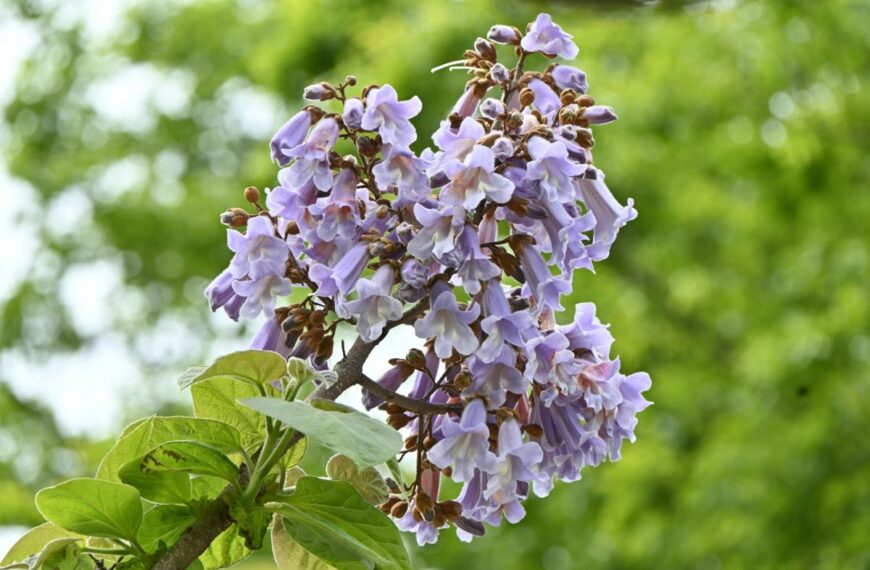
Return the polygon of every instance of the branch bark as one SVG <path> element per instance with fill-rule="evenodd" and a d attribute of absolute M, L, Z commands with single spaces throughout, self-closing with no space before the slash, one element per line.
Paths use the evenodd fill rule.
<path fill-rule="evenodd" d="M 377 396 L 386 402 L 395 404 L 410 412 L 421 414 L 441 414 L 451 412 L 461 412 L 463 408 L 461 405 L 441 404 L 431 403 L 425 400 L 410 398 L 397 393 L 382 386 L 373 380 L 362 374 L 361 377 L 357 383 L 363 388 Z"/>
<path fill-rule="evenodd" d="M 229 508 L 222 495 L 205 506 L 199 518 L 183 533 L 179 539 L 153 566 L 153 570 L 185 570 L 202 554 L 217 537 L 230 527 L 233 521 L 229 513 Z M 336 366 L 337 381 L 329 386 L 322 385 L 308 397 L 334 400 L 343 392 L 363 378 L 362 368 L 369 355 L 380 339 L 367 344 L 358 338 L 347 354 Z M 288 441 L 288 448 L 303 436 L 299 434 Z"/>

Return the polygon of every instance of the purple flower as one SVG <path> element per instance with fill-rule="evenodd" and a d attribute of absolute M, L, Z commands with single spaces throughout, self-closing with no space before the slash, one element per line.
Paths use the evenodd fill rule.
<path fill-rule="evenodd" d="M 462 161 L 475 145 L 478 140 L 484 137 L 486 133 L 483 126 L 473 118 L 466 117 L 461 123 L 458 129 L 451 129 L 449 121 L 442 122 L 440 128 L 434 133 L 432 138 L 436 145 L 442 152 L 436 155 L 437 161 L 431 170 L 430 175 L 441 171 L 445 165 L 455 160 Z"/>
<path fill-rule="evenodd" d="M 461 205 L 468 210 L 473 210 L 485 197 L 498 204 L 509 202 L 515 185 L 507 178 L 494 172 L 495 166 L 495 160 L 491 149 L 481 145 L 475 145 L 463 162 L 453 161 L 445 166 L 444 172 L 450 179 L 449 184 L 441 191 L 440 198 L 444 203 Z"/>
<path fill-rule="evenodd" d="M 563 310 L 560 301 L 560 296 L 571 291 L 571 284 L 560 276 L 555 276 L 551 274 L 539 252 L 534 246 L 525 246 L 521 248 L 520 259 L 521 266 L 526 278 L 526 288 L 537 304 L 535 312 L 539 314 L 545 307 L 558 310 Z"/>
<path fill-rule="evenodd" d="M 460 309 L 453 293 L 446 284 L 440 282 L 433 286 L 431 294 L 431 308 L 427 315 L 415 323 L 415 331 L 418 337 L 424 339 L 435 338 L 435 353 L 441 358 L 447 358 L 451 356 L 454 350 L 463 355 L 471 355 L 480 343 L 469 325 L 476 320 L 480 312 L 479 305 L 473 304 L 464 311 Z"/>
<path fill-rule="evenodd" d="M 469 118 L 474 114 L 479 104 L 488 89 L 477 82 L 467 84 L 465 91 L 454 106 L 452 112 L 462 117 Z"/>
<path fill-rule="evenodd" d="M 532 482 L 538 478 L 534 468 L 543 460 L 543 452 L 540 446 L 534 442 L 523 442 L 519 423 L 514 419 L 509 419 L 500 425 L 498 439 L 498 456 L 489 472 L 490 476 L 486 488 L 483 493 L 485 498 L 490 499 L 501 505 L 526 498 L 524 494 L 517 493 L 519 482 Z"/>
<path fill-rule="evenodd" d="M 483 400 L 474 400 L 465 407 L 460 420 L 448 419 L 440 424 L 443 438 L 426 453 L 431 463 L 443 469 L 449 466 L 453 468 L 453 479 L 460 482 L 466 482 L 471 480 L 476 469 L 489 470 L 495 457 L 489 450 L 489 429 L 486 423 L 486 408 Z"/>
<path fill-rule="evenodd" d="M 551 70 L 551 74 L 559 89 L 571 89 L 578 93 L 583 94 L 588 90 L 588 84 L 585 72 L 575 67 L 560 64 Z"/>
<path fill-rule="evenodd" d="M 311 124 L 311 114 L 306 110 L 302 110 L 295 115 L 290 119 L 279 129 L 270 142 L 272 160 L 276 162 L 281 166 L 285 166 L 290 162 L 291 157 L 288 153 L 291 149 L 301 144 L 305 137 Z"/>
<path fill-rule="evenodd" d="M 495 63 L 490 69 L 489 73 L 492 80 L 496 83 L 501 85 L 505 84 L 509 81 L 510 77 L 510 72 L 504 65 L 500 63 Z"/>
<path fill-rule="evenodd" d="M 610 248 L 617 236 L 619 229 L 637 216 L 637 212 L 633 207 L 633 200 L 628 199 L 626 207 L 621 206 L 616 200 L 604 181 L 604 173 L 590 166 L 586 171 L 585 176 L 577 182 L 583 202 L 593 214 L 596 222 L 593 237 L 593 242 L 589 249 L 589 255 L 596 261 L 606 259 L 609 255 Z"/>
<path fill-rule="evenodd" d="M 515 350 L 504 350 L 490 362 L 485 362 L 478 358 L 474 358 L 469 366 L 473 379 L 472 383 L 461 394 L 466 398 L 479 395 L 485 398 L 491 407 L 497 407 L 505 404 L 506 392 L 521 394 L 525 393 L 529 386 L 529 382 L 517 368 Z"/>
<path fill-rule="evenodd" d="M 537 180 L 544 191 L 548 200 L 559 202 L 571 202 L 575 200 L 576 191 L 572 182 L 573 177 L 581 175 L 584 171 L 584 167 L 570 160 L 567 149 L 563 143 L 559 142 L 551 143 L 541 137 L 535 136 L 528 141 L 528 151 L 533 160 L 528 163 L 528 179 Z"/>
<path fill-rule="evenodd" d="M 362 100 L 358 98 L 349 98 L 345 101 L 342 116 L 342 120 L 347 127 L 353 130 L 357 130 L 360 128 L 364 112 Z"/>
<path fill-rule="evenodd" d="M 245 301 L 245 298 L 236 294 L 232 286 L 233 280 L 232 271 L 228 268 L 219 274 L 209 285 L 204 292 L 209 304 L 211 310 L 216 312 L 219 308 L 223 308 L 227 315 L 234 321 L 238 321 L 241 307 Z"/>
<path fill-rule="evenodd" d="M 594 303 L 587 302 L 575 304 L 575 316 L 572 324 L 558 327 L 559 331 L 568 339 L 569 347 L 572 351 L 589 351 L 595 358 L 608 359 L 611 346 L 614 340 L 612 335 L 608 329 L 608 325 L 602 324 L 595 314 L 596 310 Z"/>
<path fill-rule="evenodd" d="M 430 192 L 429 178 L 426 173 L 426 169 L 429 165 L 427 161 L 418 157 L 409 149 L 397 146 L 385 145 L 383 152 L 384 159 L 374 167 L 373 172 L 378 188 L 383 191 L 389 191 L 394 185 L 398 190 L 398 195 L 404 200 L 414 202 L 422 200 L 428 196 Z"/>
<path fill-rule="evenodd" d="M 239 279 L 244 277 L 251 272 L 251 266 L 256 262 L 260 261 L 265 262 L 272 268 L 272 272 L 283 274 L 285 264 L 289 256 L 289 252 L 286 242 L 274 235 L 274 227 L 270 219 L 265 216 L 256 216 L 248 220 L 246 234 L 233 230 L 228 230 L 227 234 L 228 248 L 235 253 L 229 268 L 234 278 Z"/>
<path fill-rule="evenodd" d="M 275 318 L 269 318 L 264 324 L 251 342 L 249 348 L 253 349 L 277 352 L 286 358 L 289 355 L 290 351 L 285 342 L 287 336 L 278 322 Z"/>
<path fill-rule="evenodd" d="M 416 502 L 413 498 L 409 503 L 406 513 L 400 518 L 395 520 L 396 526 L 402 531 L 415 533 L 418 545 L 422 547 L 427 544 L 434 544 L 438 538 L 438 528 L 431 523 L 422 518 L 418 520 L 414 515 Z"/>
<path fill-rule="evenodd" d="M 533 79 L 528 83 L 528 87 L 534 92 L 534 105 L 542 114 L 546 116 L 549 122 L 552 123 L 553 118 L 562 105 L 559 95 L 547 84 L 538 79 Z"/>
<path fill-rule="evenodd" d="M 299 188 L 305 185 L 309 180 L 313 180 L 318 189 L 325 191 L 332 187 L 333 177 L 328 158 L 329 154 L 337 139 L 339 132 L 339 128 L 335 119 L 330 117 L 322 120 L 314 127 L 305 142 L 292 149 L 286 153 L 297 160 L 287 170 L 287 181 L 291 187 Z"/>
<path fill-rule="evenodd" d="M 414 207 L 414 214 L 422 227 L 415 237 L 408 244 L 407 248 L 409 253 L 420 259 L 425 261 L 434 255 L 437 258 L 452 251 L 455 247 L 455 242 L 465 223 L 465 214 L 463 209 L 446 204 L 439 209 L 430 209 L 418 203 Z"/>
<path fill-rule="evenodd" d="M 357 285 L 358 299 L 347 303 L 345 308 L 349 314 L 359 315 L 357 329 L 364 342 L 372 342 L 380 337 L 387 322 L 400 319 L 402 315 L 402 303 L 391 296 L 391 291 L 394 281 L 393 268 L 389 265 L 381 265 L 371 279 L 359 279 Z"/>
<path fill-rule="evenodd" d="M 487 118 L 496 119 L 500 116 L 505 113 L 505 104 L 500 100 L 492 98 L 488 98 L 480 105 L 481 114 Z"/>
<path fill-rule="evenodd" d="M 642 397 L 642 392 L 649 390 L 651 386 L 651 379 L 647 373 L 641 372 L 625 376 L 620 375 L 618 383 L 623 399 L 617 409 L 616 413 L 611 416 L 612 420 L 605 428 L 608 438 L 608 454 L 613 461 L 620 459 L 622 441 L 626 439 L 632 442 L 636 440 L 634 432 L 637 422 L 636 414 L 642 411 L 653 403 Z"/>
<path fill-rule="evenodd" d="M 348 250 L 340 259 L 333 268 L 317 263 L 313 264 L 309 271 L 309 278 L 319 286 L 315 294 L 320 296 L 331 297 L 339 294 L 344 295 L 353 288 L 365 268 L 369 258 L 367 243 L 358 243 Z"/>
<path fill-rule="evenodd" d="M 590 124 L 607 124 L 616 121 L 618 118 L 613 109 L 607 106 L 594 105 L 584 109 L 583 118 Z"/>
<path fill-rule="evenodd" d="M 403 263 L 400 272 L 402 281 L 415 289 L 423 288 L 428 283 L 429 275 L 429 271 L 425 266 L 415 259 L 409 259 Z"/>
<path fill-rule="evenodd" d="M 481 329 L 488 335 L 476 355 L 482 362 L 491 362 L 501 355 L 507 343 L 519 348 L 524 348 L 526 344 L 525 335 L 535 327 L 535 322 L 531 315 L 525 310 L 512 312 L 500 284 L 496 281 L 490 281 L 485 285 L 483 297 L 483 311 L 486 316 L 481 322 Z"/>
<path fill-rule="evenodd" d="M 480 283 L 497 277 L 501 271 L 481 250 L 477 233 L 470 226 L 466 226 L 459 238 L 457 251 L 461 251 L 463 258 L 457 274 L 464 289 L 471 295 L 477 294 L 481 288 Z"/>
<path fill-rule="evenodd" d="M 416 138 L 416 131 L 409 120 L 420 112 L 422 105 L 419 98 L 415 96 L 405 101 L 398 101 L 396 90 L 388 84 L 382 87 L 369 90 L 366 99 L 366 107 L 361 122 L 361 128 L 368 130 L 377 130 L 384 143 L 394 145 L 408 147 Z"/>
<path fill-rule="evenodd" d="M 506 160 L 512 157 L 515 150 L 513 142 L 509 137 L 501 136 L 495 140 L 491 148 L 496 159 L 502 160 Z"/>
<path fill-rule="evenodd" d="M 493 25 L 487 34 L 487 38 L 492 41 L 499 44 L 512 44 L 517 45 L 520 41 L 521 35 L 517 29 L 513 27 L 504 25 Z"/>
<path fill-rule="evenodd" d="M 577 389 L 582 392 L 582 397 L 585 405 L 596 412 L 604 410 L 613 411 L 622 401 L 622 395 L 618 385 L 619 375 L 619 359 L 615 361 L 605 361 L 594 364 L 590 364 L 585 367 L 575 381 Z M 570 396 L 573 392 L 565 392 Z"/>
<path fill-rule="evenodd" d="M 352 168 L 344 168 L 335 179 L 334 185 L 329 195 L 319 199 L 309 209 L 312 214 L 320 218 L 314 229 L 319 239 L 326 241 L 332 241 L 338 235 L 346 239 L 350 239 L 356 235 L 360 219 L 359 207 L 356 200 L 357 175 Z"/>
<path fill-rule="evenodd" d="M 579 50 L 572 40 L 573 36 L 563 31 L 557 24 L 553 23 L 551 16 L 542 12 L 530 26 L 526 35 L 522 38 L 521 47 L 528 52 L 541 52 L 548 55 L 557 55 L 568 60 L 575 58 Z"/>
<path fill-rule="evenodd" d="M 233 282 L 233 289 L 239 295 L 245 297 L 245 301 L 240 310 L 240 315 L 248 319 L 252 319 L 262 313 L 269 317 L 274 316 L 275 300 L 276 295 L 289 295 L 292 289 L 290 280 L 275 272 L 274 266 L 266 260 L 261 259 L 252 263 L 249 278 L 245 280 L 237 280 Z"/>

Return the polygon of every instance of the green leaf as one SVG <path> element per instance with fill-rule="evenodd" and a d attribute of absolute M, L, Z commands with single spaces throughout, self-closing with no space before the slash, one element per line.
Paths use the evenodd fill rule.
<path fill-rule="evenodd" d="M 285 472 L 284 489 L 286 490 L 291 488 L 295 486 L 299 479 L 308 475 L 306 473 L 299 465 L 292 467 Z"/>
<path fill-rule="evenodd" d="M 330 479 L 344 481 L 352 485 L 367 502 L 374 504 L 380 504 L 387 500 L 389 494 L 389 490 L 384 479 L 374 467 L 367 467 L 360 470 L 354 462 L 346 456 L 339 454 L 331 457 L 326 466 L 326 472 Z"/>
<path fill-rule="evenodd" d="M 245 540 L 239 533 L 239 527 L 234 524 L 214 540 L 205 552 L 201 555 L 199 559 L 203 566 L 204 570 L 214 570 L 234 565 L 248 557 L 253 552 L 245 546 Z"/>
<path fill-rule="evenodd" d="M 187 527 L 191 525 L 196 519 L 196 515 L 187 506 L 173 505 L 158 505 L 146 513 L 138 533 L 139 544 L 150 553 L 156 552 L 162 544 L 168 547 L 175 543 Z"/>
<path fill-rule="evenodd" d="M 303 437 L 294 444 L 282 458 L 281 463 L 282 467 L 286 470 L 299 464 L 302 460 L 307 450 L 307 437 Z"/>
<path fill-rule="evenodd" d="M 30 562 L 30 569 L 34 569 L 44 568 L 50 570 L 90 570 L 95 568 L 95 563 L 90 557 L 82 554 L 79 546 L 74 543 L 76 539 L 62 538 L 53 541 L 47 545 L 40 554 Z"/>
<path fill-rule="evenodd" d="M 271 530 L 273 556 L 278 570 L 337 570 L 336 568 L 320 559 L 304 548 L 289 535 L 284 528 L 282 519 L 279 515 L 275 515 Z"/>
<path fill-rule="evenodd" d="M 197 417 L 221 421 L 234 427 L 240 432 L 243 444 L 248 448 L 253 447 L 264 439 L 265 421 L 262 416 L 239 405 L 239 400 L 260 396 L 261 392 L 258 388 L 250 384 L 238 381 L 225 377 L 218 377 L 205 382 L 200 382 L 191 386 L 191 392 L 194 412 Z"/>
<path fill-rule="evenodd" d="M 77 540 L 82 538 L 81 536 L 66 530 L 52 523 L 45 523 L 30 530 L 15 543 L 0 562 L 0 567 L 17 562 L 23 561 L 29 557 L 42 551 L 45 546 L 56 539 L 70 539 Z"/>
<path fill-rule="evenodd" d="M 140 470 L 144 473 L 169 471 L 211 476 L 221 478 L 238 486 L 238 467 L 218 449 L 208 445 L 196 442 L 179 441 L 161 444 L 145 454 L 140 463 Z"/>
<path fill-rule="evenodd" d="M 185 504 L 190 500 L 191 486 L 189 474 L 181 472 L 155 472 L 145 473 L 140 469 L 141 457 L 127 462 L 118 472 L 121 481 L 138 489 L 143 498 L 152 502 Z"/>
<path fill-rule="evenodd" d="M 299 545 L 319 559 L 341 570 L 354 570 L 366 568 L 411 570 L 411 565 L 397 528 L 387 516 L 361 498 L 352 486 L 345 482 L 325 480 L 311 477 L 303 477 L 297 483 L 295 492 L 280 503 L 268 503 L 267 507 L 282 515 L 285 530 Z"/>
<path fill-rule="evenodd" d="M 191 480 L 192 491 L 191 489 L 191 496 L 193 500 L 210 500 L 218 497 L 226 487 L 226 481 L 213 477 L 203 476 L 198 477 L 193 477 Z"/>
<path fill-rule="evenodd" d="M 81 478 L 69 480 L 58 485 L 41 490 L 36 496 L 37 507 L 45 519 L 69 531 L 91 536 L 114 537 L 135 540 L 143 515 L 140 494 L 134 487 L 102 480 Z"/>
<path fill-rule="evenodd" d="M 287 362 L 282 356 L 275 352 L 258 350 L 244 350 L 219 357 L 214 363 L 195 374 L 197 367 L 188 370 L 178 379 L 181 387 L 191 386 L 204 381 L 219 378 L 227 378 L 248 383 L 254 386 L 261 385 L 282 378 L 287 372 Z"/>
<path fill-rule="evenodd" d="M 232 426 L 216 420 L 181 416 L 172 417 L 152 417 L 128 426 L 123 435 L 103 458 L 97 471 L 96 478 L 119 482 L 119 470 L 131 460 L 140 458 L 157 445 L 171 441 L 188 440 L 202 441 L 230 454 L 243 449 L 242 438 L 238 430 Z"/>
<path fill-rule="evenodd" d="M 362 467 L 369 466 L 385 462 L 401 450 L 403 442 L 401 435 L 395 430 L 383 423 L 355 410 L 324 410 L 299 402 L 289 402 L 276 398 L 261 398 L 246 399 L 242 402 L 245 406 L 278 420 L 303 433 L 313 440 L 339 453 L 346 455 Z"/>

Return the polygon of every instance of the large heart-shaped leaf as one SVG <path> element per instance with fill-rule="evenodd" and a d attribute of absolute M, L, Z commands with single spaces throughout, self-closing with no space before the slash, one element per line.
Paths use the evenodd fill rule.
<path fill-rule="evenodd" d="M 66 530 L 52 523 L 45 523 L 30 530 L 15 543 L 0 562 L 0 566 L 5 566 L 17 562 L 23 561 L 29 557 L 40 553 L 50 543 L 57 540 L 78 540 L 82 538 L 80 535 Z"/>
<path fill-rule="evenodd" d="M 258 350 L 245 350 L 226 355 L 218 358 L 209 367 L 195 367 L 185 372 L 179 379 L 179 385 L 183 388 L 208 380 L 216 378 L 227 378 L 248 383 L 256 386 L 282 378 L 287 372 L 287 362 L 282 356 L 275 352 Z"/>
<path fill-rule="evenodd" d="M 244 445 L 249 448 L 259 443 L 264 438 L 265 426 L 265 419 L 260 415 L 239 405 L 239 400 L 260 396 L 261 392 L 258 388 L 250 384 L 227 377 L 215 377 L 206 382 L 198 382 L 191 387 L 191 391 L 193 407 L 196 417 L 216 420 L 233 426 L 240 432 Z"/>
<path fill-rule="evenodd" d="M 140 493 L 134 487 L 102 480 L 81 478 L 69 480 L 58 485 L 44 489 L 36 494 L 36 504 L 45 519 L 66 530 L 85 535 L 135 540 L 143 515 Z"/>
<path fill-rule="evenodd" d="M 238 525 L 233 524 L 230 528 L 225 531 L 212 542 L 204 553 L 200 556 L 199 560 L 202 564 L 204 570 L 214 570 L 231 566 L 240 562 L 251 555 L 252 551 L 245 546 L 245 539 L 240 535 Z"/>
<path fill-rule="evenodd" d="M 180 472 L 217 477 L 221 478 L 238 486 L 238 467 L 217 449 L 208 445 L 196 442 L 179 441 L 181 442 L 169 442 L 158 446 L 144 455 L 140 463 L 140 469 L 143 473 L 156 472 Z"/>
<path fill-rule="evenodd" d="M 118 472 L 121 481 L 138 489 L 143 498 L 152 502 L 184 504 L 190 500 L 191 492 L 191 482 L 188 474 L 183 472 L 160 471 L 145 473 L 140 469 L 141 457 L 127 462 Z"/>
<path fill-rule="evenodd" d="M 271 417 L 277 419 L 315 441 L 350 458 L 362 468 L 385 462 L 401 450 L 403 441 L 401 435 L 395 430 L 383 423 L 355 410 L 345 409 L 319 409 L 301 402 L 290 402 L 275 398 L 248 398 L 242 402 L 245 406 Z"/>
<path fill-rule="evenodd" d="M 318 558 L 309 551 L 304 548 L 291 536 L 285 530 L 281 515 L 275 515 L 272 525 L 271 533 L 273 557 L 279 570 L 337 570 L 335 567 Z"/>
<path fill-rule="evenodd" d="M 227 453 L 241 451 L 243 447 L 241 435 L 237 429 L 223 422 L 215 420 L 182 416 L 160 417 L 155 416 L 128 426 L 121 437 L 104 457 L 99 466 L 96 478 L 120 482 L 119 470 L 131 460 L 141 458 L 144 454 L 158 445 L 169 441 L 192 440 L 207 443 Z"/>
<path fill-rule="evenodd" d="M 372 467 L 360 469 L 354 462 L 344 455 L 338 454 L 328 460 L 326 467 L 326 472 L 330 479 L 344 481 L 352 485 L 364 499 L 373 504 L 379 504 L 387 500 L 389 493 L 388 487 L 384 479 L 376 469 Z"/>
<path fill-rule="evenodd" d="M 296 543 L 318 559 L 340 570 L 359 570 L 370 568 L 389 570 L 410 570 L 411 566 L 398 530 L 389 517 L 365 501 L 348 483 L 303 476 L 297 483 L 295 492 L 280 503 L 270 503 L 266 506 L 282 516 L 284 529 Z"/>
<path fill-rule="evenodd" d="M 139 544 L 148 552 L 155 552 L 159 547 L 161 542 L 167 546 L 174 544 L 187 527 L 196 520 L 196 516 L 189 507 L 178 505 L 159 505 L 145 513 L 138 535 Z"/>

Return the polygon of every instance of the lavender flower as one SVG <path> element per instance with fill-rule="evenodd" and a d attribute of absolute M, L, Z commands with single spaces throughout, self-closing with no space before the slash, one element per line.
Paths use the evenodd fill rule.
<path fill-rule="evenodd" d="M 407 148 L 386 145 L 383 151 L 384 159 L 373 168 L 376 184 L 381 191 L 390 191 L 391 187 L 397 187 L 399 196 L 404 200 L 415 202 L 421 200 L 428 196 L 430 191 L 429 179 L 426 173 L 426 169 L 429 165 L 427 161 L 420 158 Z"/>
<path fill-rule="evenodd" d="M 276 236 L 273 224 L 267 216 L 256 216 L 248 220 L 247 230 L 245 234 L 232 230 L 227 231 L 227 241 L 229 249 L 235 253 L 229 268 L 234 278 L 239 279 L 245 277 L 251 270 L 252 265 L 258 261 L 263 261 L 275 272 L 282 272 L 289 255 L 289 251 L 285 242 Z"/>
<path fill-rule="evenodd" d="M 418 114 L 423 106 L 417 96 L 405 101 L 398 101 L 396 90 L 389 84 L 382 87 L 370 89 L 366 98 L 366 107 L 361 122 L 361 129 L 378 131 L 384 143 L 406 147 L 416 140 L 416 131 L 409 120 Z"/>
<path fill-rule="evenodd" d="M 454 479 L 461 482 L 470 481 L 474 475 L 475 469 L 489 470 L 495 458 L 488 448 L 489 429 L 486 424 L 486 408 L 483 400 L 473 400 L 465 407 L 460 420 L 448 420 L 443 422 L 441 426 L 443 438 L 430 449 L 427 455 L 432 464 L 441 468 L 452 467 Z"/>
<path fill-rule="evenodd" d="M 347 251 L 333 268 L 317 263 L 313 264 L 309 271 L 309 276 L 318 286 L 316 293 L 321 296 L 334 296 L 338 294 L 344 295 L 354 287 L 369 260 L 368 245 L 363 242 L 354 246 Z"/>
<path fill-rule="evenodd" d="M 575 67 L 561 64 L 552 69 L 551 74 L 557 86 L 561 89 L 571 89 L 580 94 L 585 94 L 588 89 L 588 84 L 585 72 Z"/>
<path fill-rule="evenodd" d="M 607 124 L 616 121 L 618 118 L 612 108 L 606 106 L 594 105 L 584 109 L 583 117 L 588 123 L 593 125 L 600 124 Z"/>
<path fill-rule="evenodd" d="M 205 290 L 205 295 L 208 301 L 211 310 L 216 312 L 219 308 L 223 308 L 227 315 L 234 321 L 238 321 L 241 307 L 245 301 L 245 298 L 235 293 L 232 284 L 234 279 L 230 269 L 226 269 L 215 278 Z"/>
<path fill-rule="evenodd" d="M 408 252 L 418 258 L 425 261 L 433 256 L 439 257 L 454 250 L 456 239 L 464 226 L 464 211 L 460 208 L 449 205 L 445 205 L 438 209 L 431 209 L 417 203 L 414 207 L 414 215 L 423 227 L 408 244 Z"/>
<path fill-rule="evenodd" d="M 610 248 L 615 240 L 620 228 L 630 221 L 636 218 L 637 213 L 633 206 L 633 200 L 629 199 L 625 207 L 621 206 L 616 200 L 605 183 L 603 172 L 590 166 L 586 171 L 584 177 L 578 181 L 581 198 L 594 216 L 596 221 L 594 232 L 593 242 L 589 249 L 590 256 L 596 261 L 606 259 L 609 255 Z"/>
<path fill-rule="evenodd" d="M 441 200 L 448 204 L 460 204 L 468 210 L 473 210 L 485 197 L 496 203 L 506 203 L 510 198 L 515 185 L 507 178 L 494 172 L 495 160 L 491 149 L 481 145 L 475 145 L 463 162 L 454 161 L 445 166 L 444 172 L 450 178 L 450 182 L 441 192 Z"/>
<path fill-rule="evenodd" d="M 492 41 L 499 44 L 518 44 L 521 38 L 521 35 L 517 29 L 510 26 L 502 25 L 493 25 L 487 34 L 487 38 Z"/>
<path fill-rule="evenodd" d="M 248 319 L 252 319 L 262 313 L 269 317 L 274 316 L 275 296 L 286 295 L 290 294 L 292 287 L 290 280 L 275 272 L 274 266 L 266 260 L 257 260 L 251 266 L 249 278 L 245 280 L 238 280 L 233 282 L 233 291 L 246 299 L 240 310 L 240 315 Z"/>
<path fill-rule="evenodd" d="M 311 125 L 311 114 L 306 110 L 302 110 L 295 115 L 284 124 L 273 137 L 270 143 L 272 160 L 276 162 L 281 166 L 286 166 L 292 158 L 288 153 L 292 149 L 302 143 Z"/>
<path fill-rule="evenodd" d="M 554 22 L 549 14 L 543 13 L 538 15 L 535 22 L 531 24 L 527 33 L 522 39 L 521 46 L 524 50 L 531 52 L 541 52 L 548 55 L 559 56 L 567 60 L 574 59 L 580 51 L 572 40 L 573 36 L 565 32 Z"/>
<path fill-rule="evenodd" d="M 415 331 L 418 337 L 426 339 L 435 338 L 435 352 L 441 358 L 449 358 L 455 349 L 461 355 L 469 355 L 478 347 L 479 342 L 469 325 L 479 317 L 480 307 L 474 303 L 467 310 L 461 310 L 452 291 L 445 285 L 440 283 L 433 286 L 431 307 L 429 313 L 415 324 Z"/>
<path fill-rule="evenodd" d="M 391 292 L 394 281 L 393 268 L 388 265 L 382 265 L 375 273 L 372 279 L 359 279 L 356 288 L 360 298 L 346 304 L 347 313 L 355 315 L 359 315 L 357 329 L 362 339 L 366 342 L 371 342 L 380 337 L 387 322 L 398 320 L 402 315 L 402 303 L 392 297 Z"/>
<path fill-rule="evenodd" d="M 342 120 L 347 127 L 354 130 L 359 130 L 361 126 L 364 110 L 363 104 L 361 99 L 355 97 L 353 98 L 349 98 L 345 101 L 342 116 Z"/>
<path fill-rule="evenodd" d="M 299 188 L 305 185 L 309 180 L 313 180 L 319 190 L 328 190 L 334 181 L 328 158 L 329 153 L 337 139 L 339 131 L 337 122 L 332 118 L 326 118 L 317 123 L 303 143 L 289 150 L 286 154 L 296 159 L 287 172 L 287 179 L 291 187 Z"/>
<path fill-rule="evenodd" d="M 537 181 L 546 194 L 547 199 L 556 202 L 569 202 L 575 200 L 575 190 L 572 179 L 584 172 L 584 167 L 570 160 L 565 145 L 560 142 L 551 143 L 540 137 L 535 136 L 528 140 L 528 150 L 533 160 L 528 165 L 528 179 Z"/>
<path fill-rule="evenodd" d="M 498 440 L 498 455 L 489 472 L 490 476 L 483 494 L 485 498 L 490 499 L 501 505 L 525 498 L 524 494 L 518 494 L 518 483 L 535 481 L 538 477 L 533 468 L 543 460 L 543 452 L 540 446 L 534 442 L 523 442 L 519 424 L 516 420 L 510 419 L 500 425 Z"/>

